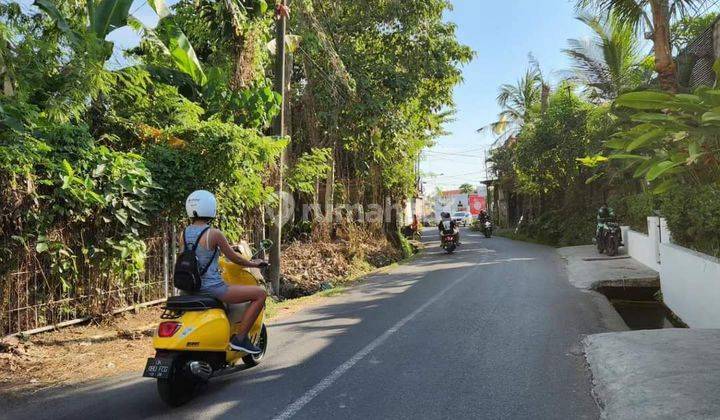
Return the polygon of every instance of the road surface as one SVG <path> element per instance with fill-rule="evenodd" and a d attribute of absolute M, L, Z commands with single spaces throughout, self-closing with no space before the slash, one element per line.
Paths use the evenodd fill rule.
<path fill-rule="evenodd" d="M 439 250 L 433 230 L 423 233 L 429 248 L 414 261 L 377 276 L 343 294 L 270 326 L 270 351 L 261 366 L 213 379 L 201 395 L 184 407 L 170 410 L 158 399 L 153 381 L 135 377 L 123 377 L 83 387 L 50 392 L 36 397 L 32 403 L 16 405 L 0 413 L 0 417 L 21 418 L 129 418 L 338 419 L 369 419 L 512 418 L 541 419 L 596 418 L 600 415 L 590 392 L 590 379 L 579 348 L 582 335 L 606 331 L 602 318 L 604 300 L 572 287 L 567 280 L 562 260 L 552 248 L 498 238 L 486 239 L 464 230 L 463 244 L 454 255 L 446 255 Z"/>

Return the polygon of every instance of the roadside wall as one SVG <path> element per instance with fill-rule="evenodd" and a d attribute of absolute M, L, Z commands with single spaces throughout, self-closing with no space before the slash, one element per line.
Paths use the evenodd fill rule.
<path fill-rule="evenodd" d="M 661 287 L 665 304 L 674 312 L 689 326 L 693 328 L 720 328 L 720 260 L 673 244 L 663 243 L 660 246 L 661 262 L 660 277 Z"/>
<path fill-rule="evenodd" d="M 623 227 L 623 236 L 628 256 L 659 272 L 661 287 L 665 304 L 689 326 L 693 328 L 720 328 L 720 260 L 715 258 L 671 243 L 672 235 L 664 219 L 656 217 L 648 217 L 648 235 L 631 230 L 627 227 Z"/>
<path fill-rule="evenodd" d="M 629 256 L 656 271 L 660 272 L 660 254 L 659 245 L 662 240 L 663 236 L 670 237 L 669 232 L 664 235 L 661 226 L 666 226 L 659 217 L 647 217 L 648 234 L 641 233 L 632 230 L 628 227 L 622 227 L 624 244 Z"/>
<path fill-rule="evenodd" d="M 628 255 L 629 255 L 634 259 L 651 268 L 656 271 L 660 271 L 660 264 L 657 262 L 654 242 L 649 235 L 631 230 L 627 230 L 624 239 Z"/>

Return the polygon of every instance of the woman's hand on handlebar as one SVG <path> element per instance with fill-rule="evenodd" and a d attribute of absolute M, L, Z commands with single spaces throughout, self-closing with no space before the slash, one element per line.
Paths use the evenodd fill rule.
<path fill-rule="evenodd" d="M 251 261 L 255 266 L 257 268 L 267 268 L 269 265 L 269 263 L 264 260 L 260 259 L 256 259 Z"/>

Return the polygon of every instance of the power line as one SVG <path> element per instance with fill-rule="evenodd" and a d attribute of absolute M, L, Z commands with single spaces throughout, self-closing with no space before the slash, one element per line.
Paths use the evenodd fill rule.
<path fill-rule="evenodd" d="M 450 156 L 455 156 L 471 158 L 476 158 L 480 159 L 484 157 L 483 156 L 473 155 L 469 155 L 462 153 L 455 153 L 441 152 L 437 152 L 429 150 L 426 150 L 425 152 L 439 155 Z"/>
<path fill-rule="evenodd" d="M 147 0 L 144 0 L 141 4 L 132 11 L 131 10 L 130 14 L 133 15 L 144 6 L 147 4 Z"/>
<path fill-rule="evenodd" d="M 427 177 L 431 179 L 440 178 L 451 178 L 469 175 L 479 174 L 483 174 L 485 170 L 481 170 L 479 171 L 475 171 L 466 173 L 456 174 L 446 174 L 435 176 L 429 177 Z"/>
<path fill-rule="evenodd" d="M 716 0 L 711 3 L 713 4 L 707 5 L 701 12 L 700 9 L 701 5 L 697 9 L 696 8 L 697 12 L 693 17 L 694 18 L 707 14 L 708 11 L 714 7 L 716 7 L 720 1 L 720 0 Z M 706 0 L 703 4 L 707 4 L 710 0 Z"/>

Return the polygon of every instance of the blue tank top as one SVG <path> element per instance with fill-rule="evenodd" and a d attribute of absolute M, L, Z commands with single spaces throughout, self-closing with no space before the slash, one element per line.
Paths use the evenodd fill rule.
<path fill-rule="evenodd" d="M 206 273 L 202 277 L 202 285 L 199 292 L 202 292 L 224 284 L 222 277 L 219 270 L 219 252 L 215 254 L 214 250 L 205 249 L 208 231 L 202 237 L 195 252 L 199 262 L 201 269 L 208 266 Z M 190 246 L 194 244 L 200 234 L 207 226 L 190 225 L 185 230 L 184 235 L 184 242 Z"/>

